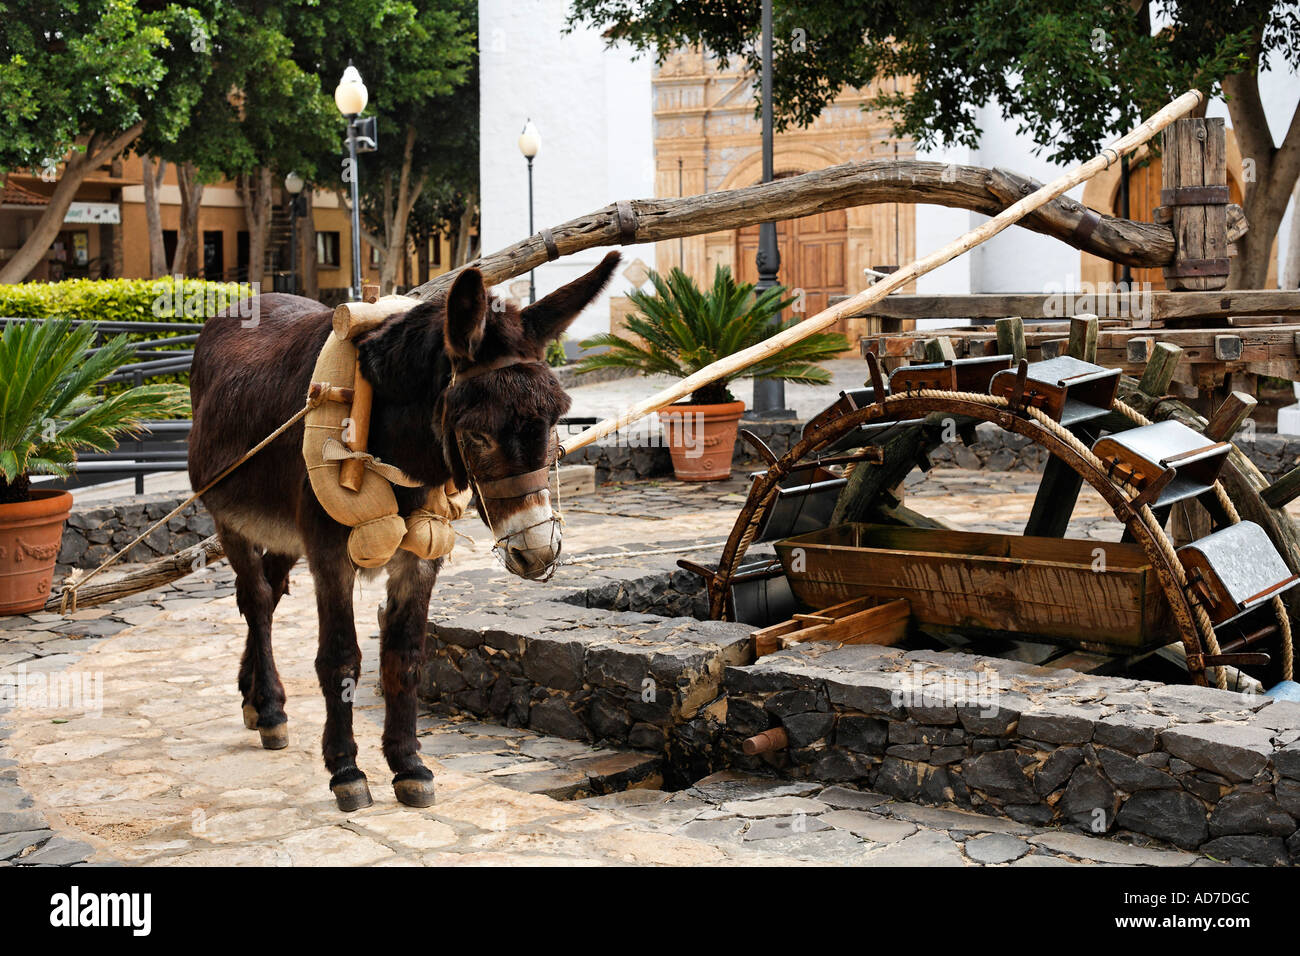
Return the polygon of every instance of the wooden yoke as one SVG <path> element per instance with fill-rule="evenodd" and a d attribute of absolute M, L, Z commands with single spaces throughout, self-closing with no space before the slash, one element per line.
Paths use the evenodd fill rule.
<path fill-rule="evenodd" d="M 350 427 L 345 429 L 343 435 L 344 443 L 350 451 L 363 453 L 367 450 L 369 425 L 373 399 L 373 391 L 370 383 L 363 377 L 358 356 L 354 377 Z M 335 334 L 340 334 L 340 312 L 344 314 L 343 338 L 348 339 L 362 330 L 377 327 L 389 313 L 377 319 L 374 314 L 360 313 L 354 317 L 358 304 L 344 304 L 337 308 L 334 315 Z M 355 492 L 360 490 L 364 474 L 365 462 L 357 457 L 342 461 L 339 474 L 340 485 Z M 379 285 L 364 285 L 362 305 L 378 305 Z M 410 309 L 410 300 L 405 297 L 385 297 L 407 299 L 405 309 Z"/>

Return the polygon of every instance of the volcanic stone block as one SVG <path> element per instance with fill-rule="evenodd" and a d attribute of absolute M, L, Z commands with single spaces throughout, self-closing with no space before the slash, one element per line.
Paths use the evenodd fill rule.
<path fill-rule="evenodd" d="M 1037 799 L 1032 783 L 1022 768 L 1018 754 L 1010 750 L 988 752 L 962 762 L 963 778 L 969 787 L 980 791 L 996 800 L 1019 803 L 1030 803 Z"/>
<path fill-rule="evenodd" d="M 591 735 L 583 720 L 564 697 L 555 695 L 534 703 L 529 713 L 529 727 L 539 733 L 548 734 L 579 740 L 591 740 Z"/>
<path fill-rule="evenodd" d="M 1116 713 L 1099 719 L 1095 725 L 1093 739 L 1097 743 L 1133 754 L 1144 754 L 1155 750 L 1158 743 L 1159 732 L 1169 726 L 1169 719 L 1155 714 L 1129 711 Z"/>
<path fill-rule="evenodd" d="M 1203 724 L 1179 725 L 1161 733 L 1161 742 L 1166 751 L 1194 765 L 1220 774 L 1231 780 L 1249 781 L 1266 766 L 1273 751 L 1270 732 L 1264 728 L 1235 723 L 1207 723 Z"/>
<path fill-rule="evenodd" d="M 570 632 L 566 631 L 531 637 L 526 643 L 523 655 L 523 667 L 525 676 L 541 686 L 570 691 L 580 689 L 583 683 L 585 653 L 590 640 L 581 632 Z"/>
<path fill-rule="evenodd" d="M 1074 770 L 1084 759 L 1084 750 L 1078 747 L 1062 747 L 1052 752 L 1036 772 L 1034 776 L 1034 788 L 1040 795 L 1046 796 L 1065 784 Z"/>
<path fill-rule="evenodd" d="M 1165 840 L 1185 849 L 1194 849 L 1208 837 L 1205 806 L 1192 795 L 1181 791 L 1167 790 L 1146 790 L 1130 796 L 1122 806 L 1116 819 L 1120 827 Z"/>
<path fill-rule="evenodd" d="M 887 725 L 885 721 L 860 715 L 842 714 L 836 723 L 834 740 L 835 746 L 845 748 L 856 753 L 877 755 L 883 753 L 887 738 Z"/>
<path fill-rule="evenodd" d="M 1296 821 L 1282 809 L 1274 798 L 1264 793 L 1237 792 L 1226 795 L 1217 804 L 1209 819 L 1209 831 L 1212 837 L 1243 834 L 1252 834 L 1283 837 L 1290 836 L 1296 829 Z"/>
<path fill-rule="evenodd" d="M 1017 730 L 1019 736 L 1033 740 L 1056 744 L 1079 744 L 1088 742 L 1092 739 L 1095 722 L 1094 716 L 1082 710 L 1062 709 L 1038 709 L 1022 713 Z"/>
<path fill-rule="evenodd" d="M 825 738 L 830 734 L 835 719 L 833 714 L 813 712 L 792 715 L 783 719 L 783 723 L 791 747 L 805 747 Z"/>
<path fill-rule="evenodd" d="M 1173 777 L 1166 773 L 1140 763 L 1136 759 L 1117 751 L 1099 748 L 1098 755 L 1102 768 L 1109 779 L 1120 789 L 1129 793 L 1151 789 L 1177 789 L 1179 784 Z"/>
<path fill-rule="evenodd" d="M 1291 744 L 1274 754 L 1274 764 L 1277 770 L 1282 776 L 1300 780 L 1300 741 Z"/>
<path fill-rule="evenodd" d="M 1116 794 L 1110 782 L 1094 766 L 1083 764 L 1074 769 L 1059 805 L 1060 812 L 1075 824 L 1092 832 L 1102 832 L 1111 828 L 1115 818 Z"/>
<path fill-rule="evenodd" d="M 1259 865 L 1271 865 L 1280 866 L 1287 865 L 1288 856 L 1285 844 L 1281 838 L 1257 835 L 1231 835 L 1216 838 L 1206 843 L 1200 848 L 1201 852 L 1215 859 L 1229 861 L 1242 861 Z"/>
<path fill-rule="evenodd" d="M 977 704 L 964 704 L 957 708 L 959 719 L 966 732 L 991 737 L 1005 737 L 1011 735 L 1017 726 L 1021 715 L 1020 710 L 1000 699 L 995 707 L 987 707 Z"/>

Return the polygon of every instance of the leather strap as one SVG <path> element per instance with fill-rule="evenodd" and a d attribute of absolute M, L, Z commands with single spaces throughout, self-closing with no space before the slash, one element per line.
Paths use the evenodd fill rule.
<path fill-rule="evenodd" d="M 546 367 L 546 363 L 540 359 L 523 357 L 516 355 L 506 355 L 486 364 L 477 364 L 465 370 L 457 370 L 453 369 L 452 384 L 480 376 L 489 372 L 516 365 L 537 365 Z"/>
<path fill-rule="evenodd" d="M 550 464 L 534 471 L 485 482 L 476 482 L 480 497 L 492 500 L 519 498 L 548 489 Z"/>
<path fill-rule="evenodd" d="M 559 251 L 552 230 L 545 227 L 541 229 L 540 234 L 546 249 L 548 261 L 554 261 L 559 258 Z"/>

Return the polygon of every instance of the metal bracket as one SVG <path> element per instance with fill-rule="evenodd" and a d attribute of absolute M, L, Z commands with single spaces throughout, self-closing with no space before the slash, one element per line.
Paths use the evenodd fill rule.
<path fill-rule="evenodd" d="M 1230 258 L 1210 258 L 1208 259 L 1188 259 L 1176 260 L 1174 265 L 1163 267 L 1163 275 L 1170 277 L 1203 277 L 1228 275 L 1230 271 Z"/>
<path fill-rule="evenodd" d="M 552 231 L 549 227 L 545 227 L 540 230 L 540 234 L 546 249 L 548 261 L 554 261 L 559 258 L 559 251 Z"/>
<path fill-rule="evenodd" d="M 1161 204 L 1165 206 L 1220 205 L 1227 205 L 1230 200 L 1228 185 L 1206 185 L 1198 186 L 1190 185 L 1161 190 Z"/>
<path fill-rule="evenodd" d="M 620 244 L 625 245 L 632 244 L 635 240 L 638 223 L 630 201 L 626 200 L 620 200 L 615 203 L 615 208 L 620 237 Z"/>

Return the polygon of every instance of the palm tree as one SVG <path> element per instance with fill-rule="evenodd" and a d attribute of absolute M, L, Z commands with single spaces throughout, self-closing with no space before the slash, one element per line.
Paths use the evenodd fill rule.
<path fill-rule="evenodd" d="M 171 415 L 184 410 L 187 403 L 185 386 L 168 384 L 143 385 L 105 396 L 91 395 L 92 386 L 130 358 L 131 352 L 125 336 L 117 336 L 98 349 L 90 349 L 97 331 L 94 325 L 74 326 L 71 319 L 12 322 L 0 333 L 0 504 L 29 500 L 30 476 L 37 474 L 67 476 L 74 468 L 78 450 L 108 451 L 116 446 L 119 435 L 139 431 L 145 419 Z"/>
<path fill-rule="evenodd" d="M 626 319 L 626 330 L 641 341 L 611 333 L 598 334 L 582 341 L 583 348 L 607 347 L 605 351 L 582 358 L 575 370 L 580 373 L 614 367 L 635 369 L 646 375 L 663 374 L 684 378 L 719 359 L 748 348 L 797 323 L 776 324 L 776 317 L 796 300 L 783 297 L 785 289 L 779 285 L 756 295 L 752 283 L 736 283 L 728 266 L 718 266 L 711 288 L 705 293 L 680 268 L 674 268 L 666 278 L 653 270 L 649 275 L 655 294 L 637 290 L 628 296 L 639 311 Z M 841 333 L 816 333 L 775 353 L 746 368 L 693 392 L 690 404 L 718 404 L 735 401 L 727 386 L 737 378 L 779 379 L 797 384 L 822 385 L 831 383 L 830 374 L 816 363 L 835 358 L 849 348 L 848 340 Z"/>

